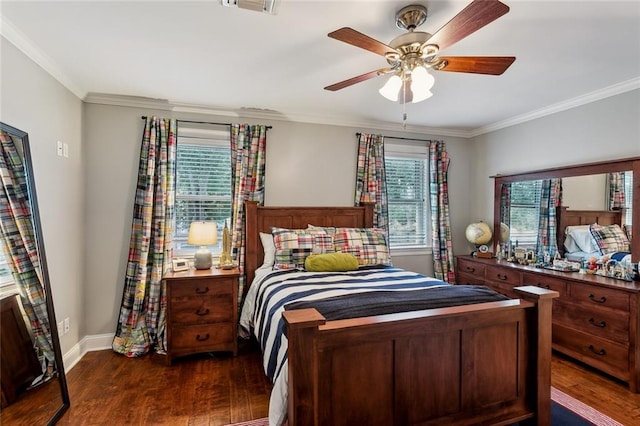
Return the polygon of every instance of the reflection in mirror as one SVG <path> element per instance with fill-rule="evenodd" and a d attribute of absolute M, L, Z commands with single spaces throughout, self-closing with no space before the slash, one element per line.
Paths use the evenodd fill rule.
<path fill-rule="evenodd" d="M 553 238 L 557 249 L 561 255 L 566 254 L 564 237 L 567 226 L 578 224 L 590 224 L 598 217 L 607 222 L 614 219 L 628 240 L 631 257 L 633 262 L 638 262 L 640 255 L 640 239 L 632 237 L 632 229 L 640 227 L 640 211 L 631 207 L 640 205 L 640 156 L 604 162 L 593 163 L 526 172 L 510 175 L 495 175 L 494 222 L 494 229 L 508 225 L 510 242 L 532 249 L 538 254 L 549 249 L 540 241 L 553 245 Z M 547 191 L 545 185 L 560 180 L 561 190 L 555 206 L 549 200 L 545 205 L 545 199 L 553 194 L 553 189 Z M 494 250 L 499 250 L 497 244 L 501 242 L 496 239 Z M 571 214 L 559 216 L 562 212 Z M 545 219 L 549 226 L 544 227 Z"/>
<path fill-rule="evenodd" d="M 561 193 L 558 200 L 559 205 L 575 210 L 603 211 L 612 210 L 622 210 L 621 226 L 626 225 L 630 226 L 632 222 L 633 177 L 632 170 L 618 173 L 607 173 L 579 176 L 566 177 L 561 179 Z M 516 243 L 520 246 L 533 249 L 536 253 L 550 249 L 541 245 L 541 224 L 546 222 L 541 216 L 541 210 L 546 216 L 547 221 L 551 217 L 555 217 L 555 209 L 544 209 L 544 184 L 550 180 L 537 179 L 506 183 L 502 185 L 500 208 L 500 221 L 509 227 L 511 242 Z"/>
<path fill-rule="evenodd" d="M 0 355 L 2 402 L 0 424 L 54 424 L 69 406 L 69 398 L 58 336 L 41 229 L 28 137 L 26 133 L 0 122 L 0 175 L 2 186 L 0 193 L 0 244 L 2 248 L 0 264 L 0 304 L 1 308 Z"/>

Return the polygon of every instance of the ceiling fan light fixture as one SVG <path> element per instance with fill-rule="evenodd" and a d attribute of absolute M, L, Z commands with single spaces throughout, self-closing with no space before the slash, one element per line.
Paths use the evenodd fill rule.
<path fill-rule="evenodd" d="M 389 78 L 383 87 L 379 89 L 379 93 L 384 97 L 389 100 L 394 102 L 398 101 L 398 95 L 404 81 L 396 74 L 395 74 Z"/>

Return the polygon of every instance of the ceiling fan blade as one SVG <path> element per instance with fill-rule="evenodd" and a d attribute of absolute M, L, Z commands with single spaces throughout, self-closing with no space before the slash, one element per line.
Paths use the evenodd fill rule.
<path fill-rule="evenodd" d="M 328 34 L 328 36 L 335 39 L 372 52 L 384 56 L 386 53 L 391 52 L 399 53 L 398 51 L 385 44 L 348 27 L 344 27 Z"/>
<path fill-rule="evenodd" d="M 500 75 L 515 61 L 516 57 L 474 57 L 453 56 L 449 57 L 438 57 L 438 59 L 446 61 L 446 65 L 441 68 L 434 68 L 441 71 L 457 72 L 496 75 Z"/>
<path fill-rule="evenodd" d="M 381 74 L 385 69 L 380 69 L 358 76 L 349 79 L 338 83 L 333 84 L 324 88 L 326 90 L 332 91 L 336 91 L 352 85 L 357 83 L 362 82 L 375 77 Z"/>
<path fill-rule="evenodd" d="M 475 0 L 436 32 L 425 44 L 436 44 L 442 50 L 452 45 L 492 22 L 505 14 L 510 10 L 508 6 L 497 0 Z"/>

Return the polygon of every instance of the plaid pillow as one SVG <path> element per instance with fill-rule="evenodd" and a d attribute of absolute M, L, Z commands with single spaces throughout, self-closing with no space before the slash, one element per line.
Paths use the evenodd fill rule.
<path fill-rule="evenodd" d="M 295 229 L 295 230 L 273 227 L 272 232 L 275 248 L 275 258 L 274 269 L 304 269 L 305 260 L 315 249 L 323 253 L 335 252 L 332 236 L 323 231 L 319 230 Z"/>
<path fill-rule="evenodd" d="M 626 252 L 630 251 L 630 244 L 628 239 L 618 224 L 610 225 L 606 225 L 592 224 L 590 227 L 590 231 L 594 238 L 602 255 L 614 252 Z"/>
<path fill-rule="evenodd" d="M 625 224 L 624 226 L 623 224 L 623 229 L 629 241 L 633 240 L 632 239 L 632 225 L 630 224 Z"/>
<path fill-rule="evenodd" d="M 391 265 L 391 260 L 384 230 L 376 228 L 336 228 L 334 236 L 334 242 L 336 251 L 353 254 L 357 258 L 360 265 Z"/>

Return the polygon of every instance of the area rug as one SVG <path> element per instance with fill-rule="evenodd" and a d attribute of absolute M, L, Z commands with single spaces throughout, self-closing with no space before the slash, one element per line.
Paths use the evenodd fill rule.
<path fill-rule="evenodd" d="M 551 389 L 552 409 L 552 425 L 557 426 L 586 426 L 590 425 L 601 426 L 625 426 L 620 423 L 603 414 L 591 407 L 552 387 Z M 268 426 L 268 418 L 264 418 L 226 425 L 228 426 Z"/>

